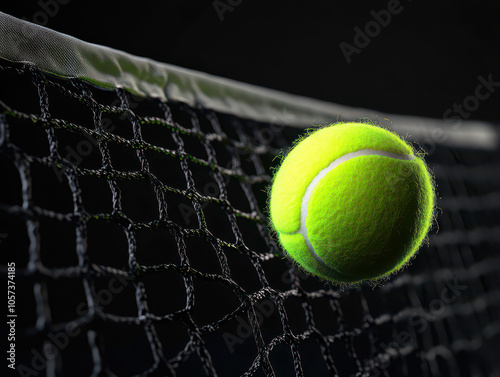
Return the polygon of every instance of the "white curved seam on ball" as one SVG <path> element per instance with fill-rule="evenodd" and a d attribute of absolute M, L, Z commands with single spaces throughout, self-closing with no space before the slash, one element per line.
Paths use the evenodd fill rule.
<path fill-rule="evenodd" d="M 311 254 L 320 264 L 329 269 L 331 268 L 317 255 L 312 244 L 309 239 L 307 232 L 306 222 L 307 216 L 307 206 L 312 192 L 319 182 L 332 170 L 342 163 L 354 158 L 364 156 L 379 156 L 410 161 L 415 159 L 414 154 L 408 155 L 400 154 L 383 151 L 368 149 L 363 149 L 343 155 L 332 162 L 325 168 L 316 175 L 306 189 L 306 191 L 302 199 L 301 209 L 300 228 L 296 233 L 300 233 L 303 237 L 306 243 L 308 249 Z"/>

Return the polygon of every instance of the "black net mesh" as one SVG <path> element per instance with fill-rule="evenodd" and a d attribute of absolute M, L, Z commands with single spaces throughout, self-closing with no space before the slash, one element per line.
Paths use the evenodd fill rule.
<path fill-rule="evenodd" d="M 46 75 L 31 66 L 0 62 L 0 239 L 2 276 L 6 279 L 9 262 L 16 262 L 16 374 L 23 376 L 480 376 L 500 376 L 500 330 L 500 152 L 428 146 L 428 162 L 435 172 L 440 198 L 439 232 L 435 226 L 428 242 L 407 270 L 378 286 L 339 287 L 327 284 L 296 269 L 282 254 L 266 222 L 266 193 L 278 155 L 303 131 L 287 126 L 286 109 L 278 109 L 274 123 L 264 124 L 179 103 L 135 97 L 121 89 L 102 91 L 80 80 L 62 80 Z"/>

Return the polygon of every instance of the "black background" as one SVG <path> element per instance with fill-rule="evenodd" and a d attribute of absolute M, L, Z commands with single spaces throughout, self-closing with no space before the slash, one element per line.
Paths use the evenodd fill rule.
<path fill-rule="evenodd" d="M 229 8 L 219 16 L 212 1 L 177 0 L 163 1 L 144 0 L 131 2 L 114 1 L 42 0 L 29 2 L 2 2 L 0 10 L 20 18 L 24 18 L 87 41 L 112 47 L 156 60 L 263 86 L 334 102 L 394 113 L 411 114 L 441 118 L 447 109 L 474 93 L 480 75 L 486 78 L 491 74 L 494 81 L 500 81 L 500 2 L 493 0 L 448 1 L 400 0 L 399 14 L 393 14 L 390 21 L 359 53 L 351 55 L 352 62 L 348 63 L 339 46 L 343 42 L 354 45 L 355 27 L 363 29 L 374 19 L 373 12 L 387 11 L 389 1 L 341 1 L 325 0 L 303 1 L 274 1 L 222 0 Z M 471 119 L 499 120 L 500 90 L 496 92 L 469 115 Z"/>

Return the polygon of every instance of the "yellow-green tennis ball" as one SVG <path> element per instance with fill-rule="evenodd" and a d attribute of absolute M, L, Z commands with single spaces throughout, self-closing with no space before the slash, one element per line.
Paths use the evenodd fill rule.
<path fill-rule="evenodd" d="M 393 132 L 374 125 L 362 123 L 340 123 L 335 125 L 319 129 L 298 142 L 286 156 L 274 177 L 270 195 L 270 210 L 271 222 L 286 253 L 304 269 L 322 278 L 339 283 L 352 283 L 384 277 L 402 268 L 421 246 L 431 226 L 434 214 L 435 198 L 433 180 L 423 159 L 403 140 Z"/>

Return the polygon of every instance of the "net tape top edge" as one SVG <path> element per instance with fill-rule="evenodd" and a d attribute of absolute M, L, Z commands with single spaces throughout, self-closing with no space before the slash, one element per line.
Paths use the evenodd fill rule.
<path fill-rule="evenodd" d="M 427 140 L 436 144 L 483 149 L 496 149 L 499 144 L 499 134 L 489 122 L 478 121 L 433 119 L 383 113 L 372 110 L 346 106 L 277 91 L 159 62 L 107 47 L 85 42 L 81 40 L 0 12 L 0 58 L 11 62 L 32 64 L 43 71 L 65 78 L 81 78 L 102 89 L 123 88 L 137 95 L 177 101 L 262 122 L 299 127 L 332 123 L 342 120 L 352 120 L 358 118 L 368 118 L 409 137 L 410 139 Z"/>

